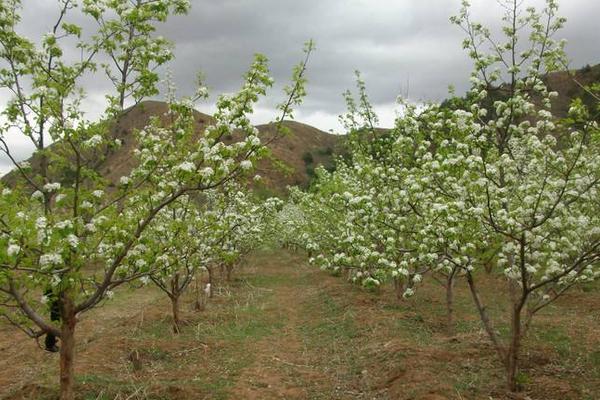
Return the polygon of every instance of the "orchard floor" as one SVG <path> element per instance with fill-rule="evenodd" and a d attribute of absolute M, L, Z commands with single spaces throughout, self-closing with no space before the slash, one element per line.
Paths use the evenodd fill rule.
<path fill-rule="evenodd" d="M 76 389 L 79 399 L 420 399 L 428 400 L 461 399 L 530 399 L 535 400 L 600 399 L 600 286 L 579 288 L 539 315 L 524 346 L 521 379 L 525 389 L 520 396 L 509 395 L 503 389 L 503 374 L 483 332 L 463 284 L 457 286 L 456 334 L 450 337 L 445 333 L 443 291 L 433 284 L 423 286 L 412 300 L 398 304 L 389 290 L 373 293 L 356 288 L 343 280 L 307 266 L 303 255 L 277 251 L 260 253 L 252 257 L 231 283 L 218 290 L 204 312 L 192 311 L 190 298 L 181 307 L 187 323 L 180 335 L 171 333 L 168 301 L 155 289 L 121 290 L 105 305 L 82 316 L 78 326 L 76 364 Z M 56 397 L 58 356 L 40 350 L 34 342 L 9 326 L 0 325 L 0 399 L 51 399 Z M 489 289 L 501 283 L 488 281 L 484 285 L 491 304 L 503 305 Z M 130 356 L 136 350 L 140 354 L 141 370 L 134 373 Z M 504 311 L 498 306 L 491 309 L 494 314 Z M 498 324 L 498 330 L 506 332 L 506 325 Z"/>

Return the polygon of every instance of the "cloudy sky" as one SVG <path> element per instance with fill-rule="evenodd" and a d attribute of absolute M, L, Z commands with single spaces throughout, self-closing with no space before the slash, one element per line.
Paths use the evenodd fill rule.
<path fill-rule="evenodd" d="M 285 82 L 291 67 L 301 56 L 302 43 L 309 38 L 316 40 L 317 48 L 309 68 L 309 94 L 298 118 L 325 130 L 338 129 L 337 116 L 345 110 L 341 93 L 354 85 L 353 70 L 360 69 L 367 84 L 370 97 L 382 114 L 382 124 L 392 124 L 395 99 L 400 94 L 407 94 L 413 101 L 442 100 L 447 94 L 448 85 L 453 84 L 460 93 L 466 89 L 471 64 L 461 46 L 462 31 L 448 22 L 449 17 L 459 11 L 460 0 L 225 0 L 216 1 L 193 0 L 192 14 L 172 19 L 162 32 L 177 43 L 177 60 L 174 65 L 174 72 L 180 86 L 199 69 L 205 72 L 209 86 L 217 93 L 235 90 L 239 77 L 249 63 L 254 52 L 263 52 L 271 61 L 272 71 L 277 82 Z M 597 18 L 600 14 L 600 0 L 561 0 L 561 14 L 568 18 L 568 24 L 561 34 L 569 41 L 568 52 L 574 66 L 600 63 L 600 48 Z M 472 1 L 474 17 L 491 26 L 498 25 L 501 9 L 494 0 Z M 272 115 L 266 103 L 258 119 L 269 119 Z M 542 6 L 544 1 L 528 1 L 531 5 Z M 271 99 L 276 100 L 278 93 L 274 91 Z"/>
<path fill-rule="evenodd" d="M 309 65 L 308 97 L 296 116 L 298 120 L 328 131 L 340 132 L 337 116 L 344 112 L 343 91 L 354 87 L 354 70 L 360 70 L 367 84 L 369 95 L 379 114 L 382 126 L 391 126 L 395 113 L 395 100 L 401 93 L 416 102 L 441 100 L 446 97 L 448 85 L 456 86 L 458 94 L 466 91 L 471 64 L 461 46 L 463 35 L 459 28 L 450 24 L 447 19 L 458 12 L 461 0 L 192 0 L 192 10 L 188 15 L 173 17 L 158 32 L 176 42 L 176 59 L 170 66 L 176 82 L 185 95 L 198 71 L 203 72 L 213 94 L 235 91 L 255 52 L 262 52 L 270 59 L 271 71 L 278 85 L 270 92 L 267 100 L 261 102 L 253 118 L 256 123 L 268 122 L 275 116 L 273 105 L 282 100 L 281 85 L 285 84 L 293 65 L 301 59 L 303 42 L 311 38 L 316 41 L 317 49 Z M 567 51 L 573 67 L 600 63 L 600 39 L 597 26 L 600 7 L 599 0 L 562 0 L 560 13 L 569 19 L 560 36 L 568 40 Z M 26 12 L 23 29 L 33 36 L 50 30 L 52 21 L 49 17 L 57 12 L 57 3 L 53 0 L 23 0 Z M 491 27 L 498 27 L 501 9 L 495 0 L 473 0 L 473 17 Z M 23 158 L 29 151 L 22 141 L 14 139 L 18 154 Z M 213 98 L 198 107 L 201 111 L 211 112 Z M 101 88 L 92 87 L 91 98 L 102 99 Z M 525 5 L 543 6 L 543 0 L 525 0 Z M 0 170 L 6 169 L 6 162 L 0 159 Z"/>

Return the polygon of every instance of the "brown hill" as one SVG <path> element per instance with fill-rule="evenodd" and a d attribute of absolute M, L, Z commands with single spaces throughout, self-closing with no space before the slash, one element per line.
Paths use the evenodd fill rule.
<path fill-rule="evenodd" d="M 254 184 L 260 194 L 285 194 L 288 186 L 296 185 L 307 187 L 317 165 L 332 167 L 334 163 L 334 156 L 341 147 L 343 136 L 329 134 L 308 125 L 292 121 L 284 121 L 282 125 L 288 128 L 289 134 L 279 137 L 269 143 L 271 155 L 257 165 L 257 172 L 261 177 L 260 183 Z M 152 117 L 158 117 L 166 123 L 167 104 L 159 101 L 146 101 L 128 109 L 113 123 L 109 124 L 110 137 L 121 140 L 122 144 L 117 150 L 108 151 L 98 158 L 94 168 L 112 184 L 116 184 L 121 176 L 128 174 L 135 165 L 136 159 L 133 155 L 137 143 L 133 132 L 147 126 Z M 212 121 L 212 117 L 195 111 L 195 127 L 199 135 Z M 276 131 L 274 123 L 257 126 L 262 139 L 271 138 Z M 20 176 L 14 170 L 1 179 L 10 185 L 14 185 Z M 39 168 L 39 157 L 35 155 L 28 159 L 34 170 Z M 225 137 L 225 142 L 233 139 Z M 52 152 L 52 145 L 48 148 Z"/>
<path fill-rule="evenodd" d="M 579 70 L 559 71 L 550 73 L 542 78 L 549 91 L 554 91 L 558 93 L 558 97 L 552 99 L 551 104 L 551 110 L 553 115 L 560 118 L 564 118 L 568 116 L 568 111 L 573 100 L 579 98 L 592 110 L 596 108 L 597 99 L 592 96 L 585 88 L 595 84 L 600 83 L 600 64 L 593 66 L 587 66 Z M 510 94 L 510 86 L 506 84 L 490 90 L 490 96 L 488 100 L 491 106 L 495 100 L 506 100 Z M 532 100 L 540 106 L 540 99 L 535 95 Z"/>
<path fill-rule="evenodd" d="M 256 171 L 263 179 L 256 189 L 265 194 L 284 194 L 288 185 L 308 186 L 317 166 L 322 164 L 327 168 L 333 168 L 335 155 L 344 153 L 344 136 L 330 134 L 308 125 L 292 121 L 286 121 L 282 124 L 288 128 L 290 133 L 270 143 L 271 155 L 269 159 L 261 160 Z M 122 141 L 123 145 L 117 150 L 106 153 L 96 165 L 99 172 L 115 184 L 120 177 L 127 174 L 135 164 L 133 152 L 137 145 L 133 133 L 136 129 L 143 129 L 148 123 L 151 117 L 157 116 L 163 118 L 167 110 L 167 103 L 155 101 L 146 101 L 125 111 L 114 123 L 110 124 L 111 136 Z M 560 117 L 566 116 L 571 100 L 580 96 L 588 105 L 594 104 L 595 99 L 588 95 L 581 86 L 600 82 L 600 64 L 593 67 L 588 66 L 576 71 L 551 73 L 545 79 L 550 90 L 557 91 L 560 95 L 552 102 L 553 112 Z M 212 120 L 211 116 L 196 111 L 196 128 L 199 134 Z M 262 138 L 270 138 L 276 131 L 274 124 L 257 125 Z M 14 184 L 17 174 L 13 171 L 1 179 L 9 184 Z M 29 160 L 36 169 L 36 155 Z M 501 87 L 496 95 L 503 96 Z"/>
<path fill-rule="evenodd" d="M 593 66 L 588 65 L 581 69 L 567 72 L 556 72 L 549 74 L 546 78 L 545 82 L 549 89 L 556 92 L 560 95 L 552 101 L 552 112 L 559 117 L 566 117 L 572 100 L 576 98 L 581 98 L 586 105 L 592 109 L 596 100 L 581 86 L 588 86 L 596 83 L 600 83 L 600 64 Z"/>
<path fill-rule="evenodd" d="M 316 165 L 323 165 L 328 167 L 333 165 L 333 157 L 340 145 L 342 137 L 327 133 L 305 124 L 287 120 L 283 124 L 289 129 L 289 134 L 279 138 L 269 144 L 271 155 L 268 159 L 263 160 L 258 164 L 257 173 L 263 178 L 259 188 L 264 191 L 280 194 L 285 193 L 287 185 L 307 186 Z M 148 123 L 151 117 L 156 116 L 162 117 L 167 111 L 167 103 L 155 101 L 147 101 L 127 110 L 115 123 L 112 128 L 114 138 L 122 141 L 123 145 L 116 151 L 109 154 L 99 166 L 99 172 L 115 184 L 120 177 L 128 173 L 135 164 L 135 159 L 132 155 L 136 145 L 133 132 L 138 129 L 143 129 Z M 196 128 L 199 133 L 212 121 L 212 117 L 203 113 L 195 112 Z M 261 138 L 271 137 L 276 131 L 274 124 L 257 125 Z"/>

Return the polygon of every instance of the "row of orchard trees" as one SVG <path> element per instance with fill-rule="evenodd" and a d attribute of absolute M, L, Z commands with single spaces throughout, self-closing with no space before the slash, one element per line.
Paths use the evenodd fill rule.
<path fill-rule="evenodd" d="M 60 398 L 73 399 L 75 333 L 79 316 L 112 295 L 114 289 L 122 284 L 151 280 L 167 293 L 174 303 L 175 329 L 179 329 L 177 299 L 190 282 L 190 276 L 199 266 L 210 267 L 211 261 L 219 260 L 230 269 L 248 249 L 263 217 L 274 204 L 256 205 L 234 182 L 252 173 L 253 166 L 267 148 L 248 118 L 257 102 L 273 84 L 264 55 L 257 55 L 237 93 L 218 97 L 213 122 L 200 133 L 194 129 L 194 102 L 207 96 L 206 88 L 200 85 L 195 95 L 177 100 L 169 89 L 169 108 L 164 118 L 157 117 L 134 135 L 137 143 L 136 166 L 113 187 L 98 171 L 97 165 L 120 144 L 111 134 L 111 126 L 127 106 L 158 94 L 158 69 L 173 58 L 171 42 L 155 34 L 156 26 L 173 14 L 185 14 L 190 6 L 189 0 L 57 0 L 54 27 L 38 41 L 21 34 L 21 0 L 0 1 L 0 86 L 9 103 L 1 111 L 0 151 L 15 164 L 11 177 L 0 186 L 0 316 L 35 339 L 48 334 L 60 338 Z M 304 74 L 313 43 L 307 44 L 305 60 L 296 67 L 277 121 L 279 127 L 304 97 Z M 92 73 L 94 89 L 98 89 L 103 76 L 106 80 L 108 106 L 100 122 L 89 121 L 83 112 Z M 11 136 L 30 141 L 36 150 L 30 164 L 15 159 Z M 235 131 L 235 141 L 222 141 Z"/>
<path fill-rule="evenodd" d="M 466 1 L 459 15 L 451 19 L 467 33 L 464 45 L 475 64 L 471 88 L 465 98 L 456 98 L 441 105 L 405 106 L 393 129 L 381 132 L 374 128 L 377 121 L 359 76 L 359 97 L 346 96 L 350 112 L 342 118 L 349 130 L 349 158 L 339 161 L 335 173 L 319 170 L 317 182 L 309 193 L 292 191 L 292 202 L 282 209 L 292 231 L 302 231 L 299 241 L 290 236 L 287 240 L 308 250 L 311 263 L 346 276 L 365 286 L 379 286 L 392 281 L 399 297 L 418 295 L 418 284 L 424 279 L 435 279 L 445 286 L 448 312 L 448 327 L 452 329 L 453 286 L 458 281 L 466 281 L 484 327 L 506 371 L 508 389 L 516 391 L 520 347 L 535 315 L 575 285 L 600 278 L 600 130 L 597 123 L 600 108 L 588 109 L 578 100 L 573 101 L 567 116 L 560 118 L 552 113 L 552 99 L 558 96 L 544 85 L 544 75 L 564 66 L 563 44 L 552 39 L 565 21 L 556 16 L 557 2 L 548 0 L 545 10 L 521 9 L 518 1 L 506 0 L 502 39 L 498 40 L 483 26 L 471 21 Z M 484 271 L 500 276 L 498 289 L 507 292 L 510 330 L 508 336 L 498 334 L 481 292 L 480 283 Z M 599 98 L 592 87 L 589 94 Z"/>
<path fill-rule="evenodd" d="M 281 201 L 276 198 L 271 198 L 264 201 L 255 200 L 251 194 L 235 185 L 227 185 L 219 190 L 206 191 L 199 199 L 186 195 L 161 210 L 157 216 L 156 221 L 140 238 L 137 245 L 128 256 L 130 262 L 123 267 L 124 272 L 138 264 L 154 263 L 154 269 L 142 279 L 145 284 L 152 282 L 169 297 L 172 305 L 173 329 L 175 333 L 179 333 L 181 328 L 180 309 L 180 299 L 195 282 L 195 308 L 199 310 L 203 309 L 207 297 L 212 297 L 215 271 L 219 268 L 227 281 L 231 280 L 232 271 L 243 262 L 248 253 L 264 244 Z M 203 279 L 204 274 L 208 274 L 208 279 Z"/>

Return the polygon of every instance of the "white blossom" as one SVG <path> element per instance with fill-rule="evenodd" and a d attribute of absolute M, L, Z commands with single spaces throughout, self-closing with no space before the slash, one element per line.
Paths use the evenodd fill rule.
<path fill-rule="evenodd" d="M 177 169 L 182 170 L 180 171 L 190 172 L 194 171 L 196 167 L 194 163 L 187 161 L 178 165 L 176 168 Z"/>
<path fill-rule="evenodd" d="M 95 147 L 102 143 L 102 138 L 100 135 L 96 134 L 87 140 L 84 144 L 88 147 Z"/>
<path fill-rule="evenodd" d="M 214 170 L 210 167 L 206 167 L 200 170 L 200 175 L 205 178 L 210 178 L 213 174 L 214 176 Z"/>
<path fill-rule="evenodd" d="M 40 258 L 40 266 L 43 267 L 54 266 L 59 265 L 63 263 L 63 259 L 61 255 L 57 253 L 49 253 L 47 254 L 43 254 Z"/>
<path fill-rule="evenodd" d="M 13 243 L 8 246 L 7 251 L 8 256 L 12 257 L 18 255 L 21 249 L 22 248 L 18 245 Z"/>
<path fill-rule="evenodd" d="M 79 244 L 79 238 L 75 235 L 73 234 L 69 234 L 67 237 L 67 242 L 68 242 L 70 247 L 73 248 L 77 248 Z"/>
<path fill-rule="evenodd" d="M 48 183 L 43 186 L 44 191 L 51 192 L 59 190 L 61 188 L 61 184 L 59 183 Z"/>
<path fill-rule="evenodd" d="M 248 170 L 252 168 L 252 162 L 249 160 L 243 160 L 240 164 L 241 169 L 246 170 Z"/>

